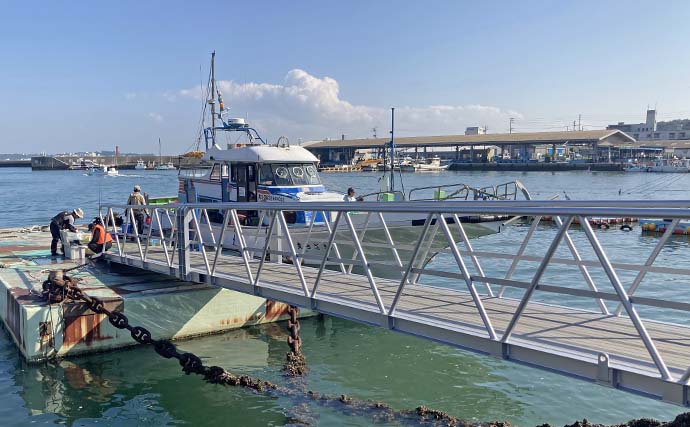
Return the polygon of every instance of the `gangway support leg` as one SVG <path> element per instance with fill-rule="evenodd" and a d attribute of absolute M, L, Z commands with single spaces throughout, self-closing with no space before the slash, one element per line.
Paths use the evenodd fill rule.
<path fill-rule="evenodd" d="M 284 368 L 287 375 L 293 377 L 302 376 L 307 372 L 306 360 L 301 351 L 301 338 L 299 334 L 300 324 L 298 319 L 299 313 L 299 308 L 291 305 L 288 309 L 288 313 L 290 317 L 288 320 L 288 329 L 289 333 L 287 341 L 290 349 L 286 356 L 286 362 Z"/>

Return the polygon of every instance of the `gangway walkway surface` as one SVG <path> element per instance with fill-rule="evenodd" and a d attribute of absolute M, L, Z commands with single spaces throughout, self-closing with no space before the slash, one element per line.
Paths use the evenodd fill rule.
<path fill-rule="evenodd" d="M 311 257 L 306 250 L 311 236 L 297 233 L 286 224 L 284 212 L 297 210 L 298 206 L 261 204 L 259 227 L 242 226 L 239 213 L 258 206 L 254 204 L 151 206 L 153 222 L 147 233 L 124 235 L 114 225 L 114 212 L 127 206 L 103 206 L 102 217 L 116 237 L 116 247 L 103 255 L 107 260 L 200 283 L 210 284 L 433 340 L 682 405 L 690 407 L 688 379 L 690 375 L 690 326 L 640 317 L 635 307 L 642 305 L 669 310 L 690 311 L 690 303 L 634 296 L 647 273 L 660 273 L 690 277 L 690 270 L 652 265 L 672 234 L 666 231 L 643 264 L 611 263 L 587 219 L 614 216 L 671 218 L 674 226 L 688 216 L 689 201 L 661 203 L 654 213 L 641 202 L 609 206 L 599 202 L 549 202 L 548 206 L 530 202 L 477 202 L 420 204 L 406 203 L 358 203 L 357 214 L 369 216 L 363 225 L 355 226 L 351 205 L 339 203 L 318 204 L 308 231 L 315 236 L 320 223 L 325 250 Z M 531 219 L 530 229 L 514 254 L 474 251 L 460 215 L 475 214 L 510 214 Z M 457 261 L 458 273 L 430 269 L 422 259 L 430 237 L 437 232 L 451 243 L 445 251 Z M 415 242 L 394 242 L 394 227 L 383 218 L 404 209 L 425 218 Z M 545 214 L 554 216 L 558 227 L 543 258 L 528 257 L 523 251 Z M 540 281 L 549 264 L 577 266 L 582 275 L 582 282 L 572 287 L 553 286 Z M 599 303 L 600 311 L 530 301 L 535 291 L 590 298 Z M 389 244 L 388 262 L 367 258 L 365 233 L 381 228 Z M 568 232 L 577 217 L 598 259 L 583 260 Z M 480 258 L 509 258 L 512 262 L 508 273 L 496 278 L 484 273 Z M 448 278 L 461 285 L 452 288 L 419 283 L 419 276 Z M 524 282 L 511 277 L 520 262 L 520 266 L 534 265 L 532 279 Z M 213 228 L 208 212 L 220 208 L 226 228 Z M 637 273 L 632 286 L 624 285 L 615 270 L 627 270 Z M 611 283 L 595 285 L 590 270 L 603 269 Z M 379 277 L 373 272 L 375 265 L 399 273 L 400 279 Z M 525 289 L 519 298 L 504 296 L 503 287 Z M 561 244 L 570 250 L 572 259 L 554 257 Z M 125 227 L 136 219 L 129 211 Z M 402 248 L 408 248 L 409 258 L 401 257 Z M 379 254 L 384 245 L 373 244 Z M 468 265 L 474 265 L 475 274 L 471 274 Z"/>

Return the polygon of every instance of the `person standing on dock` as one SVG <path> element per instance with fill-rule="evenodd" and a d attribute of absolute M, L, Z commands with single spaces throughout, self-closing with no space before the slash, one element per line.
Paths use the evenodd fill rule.
<path fill-rule="evenodd" d="M 148 210 L 144 208 L 132 208 L 134 219 L 136 223 L 137 231 L 140 236 L 143 234 L 143 228 L 145 221 L 145 215 L 148 216 Z M 133 189 L 133 193 L 130 194 L 126 205 L 146 205 L 146 199 L 141 192 L 141 188 L 139 185 L 135 185 Z M 129 211 L 127 214 L 129 215 Z"/>
<path fill-rule="evenodd" d="M 51 256 L 58 256 L 57 245 L 61 238 L 60 231 L 64 229 L 68 230 L 72 232 L 78 232 L 74 225 L 76 219 L 83 218 L 84 213 L 82 209 L 76 207 L 72 212 L 64 211 L 58 214 L 51 219 L 50 230 L 52 236 L 51 247 Z M 64 247 L 61 245 L 61 252 L 64 253 Z"/>

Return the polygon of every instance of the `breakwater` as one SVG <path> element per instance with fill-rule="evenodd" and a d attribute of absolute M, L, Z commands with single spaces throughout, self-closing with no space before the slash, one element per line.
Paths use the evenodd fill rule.
<path fill-rule="evenodd" d="M 448 170 L 461 171 L 554 171 L 595 171 L 622 171 L 625 165 L 620 163 L 550 163 L 541 162 L 537 163 L 452 163 Z"/>
<path fill-rule="evenodd" d="M 142 160 L 147 166 L 152 168 L 154 164 L 157 165 L 171 162 L 175 167 L 184 169 L 197 167 L 201 164 L 201 159 L 193 157 L 171 156 L 137 155 L 127 155 L 125 156 L 87 156 L 83 157 L 71 156 L 40 156 L 32 157 L 30 163 L 32 170 L 59 170 L 84 169 L 90 165 L 116 165 L 120 170 L 134 169 L 138 160 Z"/>

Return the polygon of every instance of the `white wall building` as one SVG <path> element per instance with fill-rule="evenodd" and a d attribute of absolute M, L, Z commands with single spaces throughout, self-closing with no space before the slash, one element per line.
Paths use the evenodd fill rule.
<path fill-rule="evenodd" d="M 476 127 L 467 127 L 465 133 L 463 134 L 468 135 L 482 135 L 486 134 L 486 128 L 484 127 L 480 127 L 474 126 Z"/>
<path fill-rule="evenodd" d="M 690 129 L 686 129 L 682 125 L 678 125 L 675 129 L 669 129 L 668 126 L 664 126 L 664 129 L 659 129 L 656 118 L 657 110 L 647 110 L 645 123 L 627 124 L 623 122 L 613 125 L 607 126 L 607 129 L 614 129 L 621 130 L 639 141 L 669 140 L 686 139 L 690 139 Z"/>

